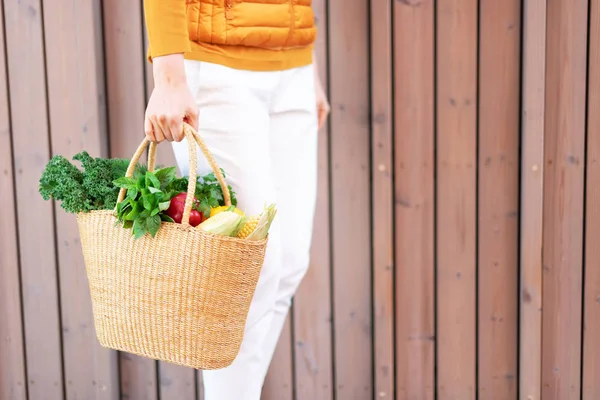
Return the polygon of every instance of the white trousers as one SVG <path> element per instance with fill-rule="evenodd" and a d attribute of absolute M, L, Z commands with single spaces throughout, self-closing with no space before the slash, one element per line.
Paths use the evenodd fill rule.
<path fill-rule="evenodd" d="M 308 268 L 317 182 L 317 121 L 313 66 L 308 66 L 279 72 L 258 72 L 238 70 L 214 64 L 195 61 L 185 61 L 187 80 L 199 107 L 199 131 L 220 166 L 224 169 L 229 183 L 237 195 L 239 208 L 251 215 L 260 213 L 266 203 L 276 203 L 278 213 L 272 225 L 263 268 L 248 316 L 244 339 L 238 356 L 231 366 L 220 370 L 203 372 L 205 400 L 259 400 L 263 383 L 294 294 Z M 187 175 L 189 170 L 187 142 L 173 143 L 176 160 L 182 174 Z M 202 158 L 199 163 L 198 174 L 205 174 L 211 170 Z"/>

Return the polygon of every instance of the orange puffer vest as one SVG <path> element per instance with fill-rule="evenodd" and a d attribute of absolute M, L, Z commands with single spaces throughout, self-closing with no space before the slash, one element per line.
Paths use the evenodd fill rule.
<path fill-rule="evenodd" d="M 188 22 L 189 37 L 191 41 L 211 44 L 255 47 L 273 50 L 288 49 L 310 46 L 314 41 L 316 36 L 316 29 L 310 0 L 186 0 L 187 7 L 186 11 Z"/>

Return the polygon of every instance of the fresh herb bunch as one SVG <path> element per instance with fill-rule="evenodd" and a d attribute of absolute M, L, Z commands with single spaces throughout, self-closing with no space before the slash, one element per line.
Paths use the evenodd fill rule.
<path fill-rule="evenodd" d="M 200 201 L 200 210 L 207 219 L 210 216 L 211 208 L 225 205 L 224 200 L 224 195 L 221 187 L 214 173 L 212 172 L 199 178 L 196 188 L 196 196 Z M 236 195 L 230 185 L 226 185 L 230 193 L 230 198 L 232 206 L 237 206 L 237 200 Z M 226 180 L 226 175 L 223 169 L 220 170 Z"/>
<path fill-rule="evenodd" d="M 136 179 L 124 177 L 115 180 L 114 184 L 118 187 L 127 189 L 127 194 L 125 199 L 117 205 L 117 218 L 119 223 L 122 223 L 123 227 L 127 229 L 133 228 L 133 234 L 137 239 L 149 232 L 154 238 L 160 226 L 161 220 L 171 220 L 161 212 L 169 208 L 171 198 L 178 193 L 171 191 L 171 185 L 176 179 L 176 167 L 170 167 L 157 170 L 154 172 L 147 171 Z"/>
<path fill-rule="evenodd" d="M 115 207 L 119 189 L 112 181 L 124 176 L 129 163 L 127 159 L 113 159 L 93 158 L 85 150 L 73 156 L 73 160 L 81 162 L 82 171 L 67 159 L 59 155 L 53 156 L 46 166 L 39 181 L 39 192 L 45 200 L 53 199 L 61 202 L 61 208 L 70 213 L 76 213 L 97 210 L 109 210 Z M 146 169 L 144 165 L 138 165 L 134 175 L 143 174 Z"/>
<path fill-rule="evenodd" d="M 203 176 L 198 176 L 195 192 L 195 196 L 200 202 L 198 209 L 203 213 L 205 218 L 209 218 L 210 216 L 211 208 L 225 205 L 224 200 L 224 195 L 221 187 L 213 171 Z M 173 189 L 182 192 L 187 192 L 188 181 L 188 177 L 183 177 L 173 182 Z M 230 195 L 232 205 L 237 206 L 237 200 L 236 195 L 231 186 L 227 185 Z M 226 180 L 226 175 L 223 169 L 220 170 Z"/>

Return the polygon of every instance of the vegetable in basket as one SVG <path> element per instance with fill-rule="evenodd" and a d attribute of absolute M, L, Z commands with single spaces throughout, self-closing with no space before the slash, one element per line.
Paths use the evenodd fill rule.
<path fill-rule="evenodd" d="M 76 213 L 97 210 L 106 210 L 115 208 L 119 190 L 113 183 L 113 180 L 125 175 L 130 160 L 122 159 L 113 159 L 93 158 L 87 152 L 83 151 L 74 156 L 73 160 L 80 161 L 82 166 L 81 170 L 67 159 L 59 155 L 53 156 L 45 167 L 39 182 L 39 192 L 44 200 L 53 199 L 60 202 L 61 207 L 68 213 Z M 146 167 L 139 164 L 135 171 L 134 176 L 138 176 L 145 173 Z"/>
<path fill-rule="evenodd" d="M 245 216 L 245 213 L 239 209 L 234 206 L 228 206 L 224 205 L 226 206 L 222 206 L 216 207 L 211 209 L 210 213 L 210 217 L 212 217 L 219 213 L 226 211 L 232 211 L 238 214 L 238 215 Z"/>
<path fill-rule="evenodd" d="M 187 193 L 188 177 L 176 178 L 176 167 L 161 168 L 151 173 L 146 166 L 138 164 L 131 179 L 124 176 L 130 161 L 126 159 L 114 159 L 94 158 L 84 151 L 75 155 L 72 159 L 81 162 L 81 170 L 63 156 L 57 155 L 50 160 L 40 178 L 39 192 L 45 200 L 53 199 L 61 202 L 61 208 L 70 213 L 78 213 L 99 210 L 116 210 L 117 223 L 130 230 L 136 239 L 149 233 L 153 238 L 160 228 L 162 222 L 181 223 Z M 246 217 L 243 211 L 237 208 L 237 201 L 234 191 L 228 186 L 231 199 L 231 206 L 225 205 L 224 194 L 215 174 L 211 173 L 198 178 L 189 222 L 192 227 L 196 227 L 210 233 L 235 237 L 248 240 L 260 240 L 265 239 L 276 212 L 274 204 L 268 207 L 258 216 Z M 123 201 L 117 205 L 118 194 L 122 187 L 127 191 Z"/>
<path fill-rule="evenodd" d="M 170 200 L 170 207 L 164 212 L 176 223 L 181 223 L 184 211 L 185 206 L 185 202 L 187 198 L 187 193 L 179 193 Z M 189 224 L 194 227 L 199 225 L 205 219 L 203 214 L 198 209 L 200 203 L 196 197 L 194 197 L 194 203 L 191 210 L 189 220 Z"/>
<path fill-rule="evenodd" d="M 175 167 L 170 167 L 157 170 L 153 172 L 148 171 L 137 179 L 125 177 L 118 178 L 113 182 L 117 186 L 127 190 L 125 199 L 117 205 L 117 221 L 122 224 L 124 228 L 132 228 L 135 237 L 139 238 L 148 233 L 154 238 L 160 226 L 162 220 L 170 221 L 171 219 L 162 212 L 170 208 L 172 195 L 169 191 L 169 186 L 176 178 L 175 171 Z"/>
<path fill-rule="evenodd" d="M 262 240 L 266 238 L 272 222 L 276 214 L 275 204 L 264 208 L 264 210 L 259 216 L 246 217 L 242 211 L 233 206 L 224 206 L 215 211 L 213 215 L 200 225 L 199 227 L 205 231 L 221 235 L 230 236 L 234 236 L 241 239 L 250 240 Z"/>
<path fill-rule="evenodd" d="M 262 213 L 258 216 L 254 216 L 248 219 L 242 228 L 237 234 L 237 237 L 248 240 L 262 240 L 266 238 L 272 222 L 276 214 L 275 204 L 271 204 L 270 206 L 266 207 Z"/>
<path fill-rule="evenodd" d="M 246 218 L 232 211 L 223 211 L 208 219 L 200 224 L 199 228 L 207 232 L 219 235 L 230 236 L 236 236 L 244 224 Z"/>
<path fill-rule="evenodd" d="M 127 190 L 126 198 L 117 207 L 117 220 L 122 223 L 124 228 L 133 228 L 133 234 L 137 239 L 147 233 L 154 237 L 158 231 L 161 221 L 181 223 L 187 194 L 188 178 L 176 178 L 176 167 L 167 167 L 152 172 L 148 171 L 137 179 L 122 177 L 113 182 L 118 186 Z M 191 226 L 196 227 L 210 214 L 211 204 L 219 206 L 224 202 L 221 187 L 213 187 L 211 173 L 198 179 L 189 222 Z"/>
<path fill-rule="evenodd" d="M 213 171 L 203 176 L 197 178 L 197 183 L 195 193 L 195 197 L 200 201 L 197 208 L 204 216 L 203 220 L 209 218 L 213 209 L 225 206 L 224 198 L 222 189 Z M 188 185 L 188 177 L 182 177 L 173 182 L 172 189 L 174 191 L 186 193 Z M 228 187 L 232 205 L 237 205 L 236 195 L 229 184 Z M 225 179 L 227 177 L 224 170 L 220 169 Z"/>

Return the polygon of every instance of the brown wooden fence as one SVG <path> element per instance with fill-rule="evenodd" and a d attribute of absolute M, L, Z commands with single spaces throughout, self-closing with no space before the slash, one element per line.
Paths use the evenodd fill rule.
<path fill-rule="evenodd" d="M 315 9 L 321 20 L 318 53 L 331 98 L 332 116 L 320 137 L 320 187 L 311 269 L 297 296 L 266 383 L 265 400 L 455 399 L 600 400 L 600 4 L 600 0 L 315 0 Z M 144 59 L 145 37 L 140 0 L 2 0 L 0 12 L 0 400 L 47 399 L 202 399 L 201 377 L 192 370 L 106 350 L 97 345 L 75 220 L 37 195 L 38 178 L 52 154 L 72 155 L 84 148 L 97 156 L 130 156 L 141 137 L 145 103 L 152 89 L 151 69 Z M 158 146 L 162 163 L 174 163 L 168 146 Z"/>

